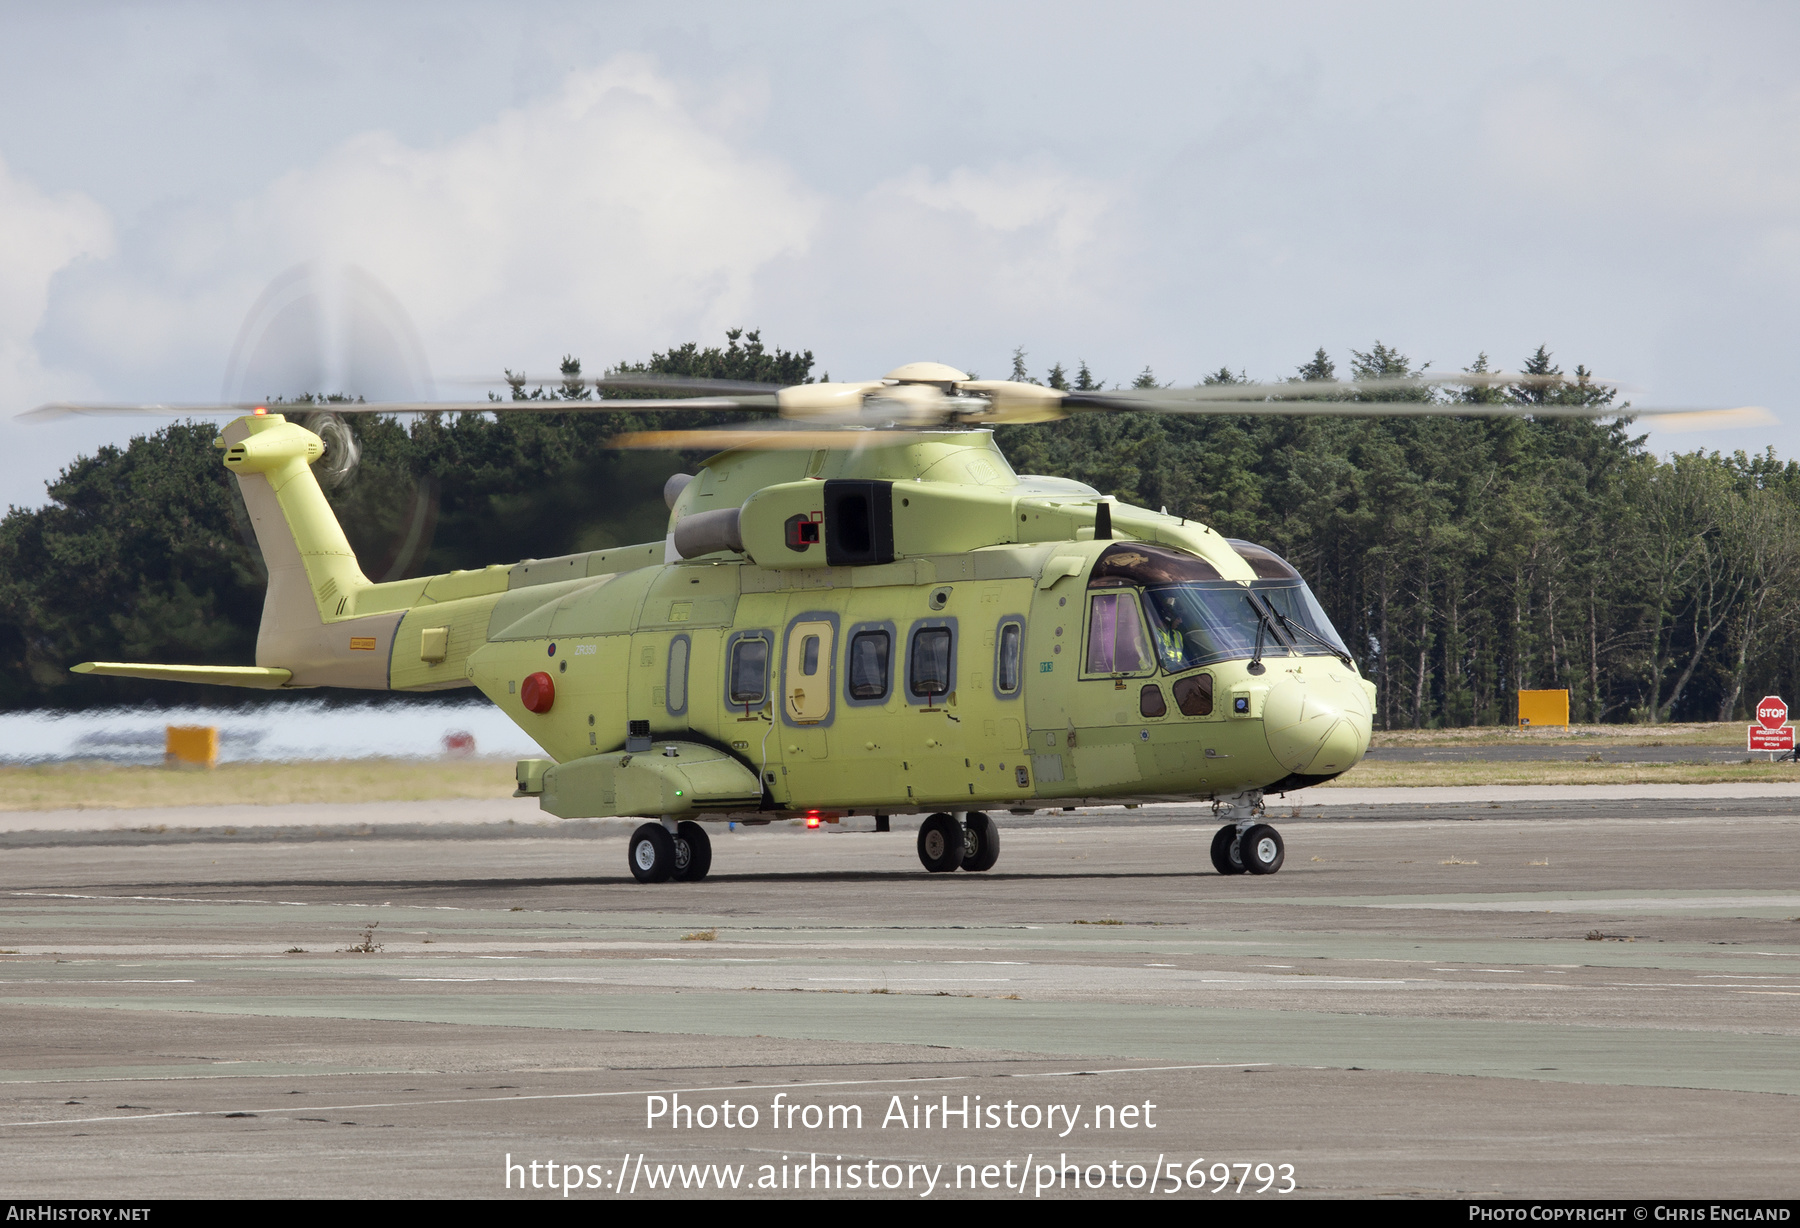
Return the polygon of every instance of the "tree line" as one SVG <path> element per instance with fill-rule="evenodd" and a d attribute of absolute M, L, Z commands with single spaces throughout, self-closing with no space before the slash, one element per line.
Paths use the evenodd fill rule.
<path fill-rule="evenodd" d="M 1506 400 L 1524 409 L 1550 401 L 1609 406 L 1611 394 L 1578 369 L 1564 381 L 1446 391 L 1415 387 L 1379 395 L 1441 402 L 1445 416 L 1403 418 L 1078 415 L 1062 422 L 998 427 L 997 440 L 1018 471 L 1072 477 L 1128 502 L 1179 513 L 1273 548 L 1301 568 L 1377 691 L 1377 726 L 1390 728 L 1512 723 L 1517 689 L 1568 688 L 1578 722 L 1741 719 L 1764 692 L 1794 693 L 1800 662 L 1790 635 L 1800 619 L 1800 465 L 1764 452 L 1652 454 L 1626 420 L 1455 417 L 1458 401 Z M 128 702 L 192 702 L 191 688 L 69 676 L 67 665 L 87 659 L 217 663 L 252 659 L 264 580 L 246 513 L 213 445 L 217 425 L 186 421 L 77 459 L 51 485 L 46 506 L 11 509 L 0 523 L 0 708 L 77 707 Z M 613 450 L 606 443 L 616 432 L 729 422 L 743 414 L 588 413 L 352 418 L 362 465 L 328 494 L 371 577 L 428 573 L 650 540 L 663 534 L 662 480 L 703 455 Z M 723 346 L 684 345 L 607 371 L 793 384 L 813 379 L 814 354 L 766 347 L 757 332 L 730 331 Z M 573 356 L 544 384 L 512 376 L 509 397 L 576 401 L 596 396 Z M 1348 378 L 1388 378 L 1419 373 L 1409 357 L 1379 343 L 1348 355 Z M 1103 387 L 1086 363 L 1033 375 L 1021 349 L 1011 376 L 1063 388 Z M 1291 378 L 1332 381 L 1338 365 L 1320 349 Z M 1534 376 L 1563 375 L 1542 346 L 1521 368 Z M 1207 383 L 1244 382 L 1223 367 Z M 1131 384 L 1157 384 L 1147 368 Z"/>

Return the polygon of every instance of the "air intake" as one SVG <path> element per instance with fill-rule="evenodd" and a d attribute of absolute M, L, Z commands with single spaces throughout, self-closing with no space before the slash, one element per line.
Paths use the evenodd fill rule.
<path fill-rule="evenodd" d="M 824 482 L 825 545 L 828 565 L 836 567 L 889 563 L 894 557 L 892 482 L 867 480 L 831 479 Z"/>

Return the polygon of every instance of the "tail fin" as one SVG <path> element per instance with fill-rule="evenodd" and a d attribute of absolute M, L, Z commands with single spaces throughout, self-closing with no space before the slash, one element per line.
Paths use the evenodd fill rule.
<path fill-rule="evenodd" d="M 360 568 L 344 534 L 309 467 L 324 452 L 320 437 L 274 413 L 236 419 L 222 432 L 217 445 L 225 450 L 224 462 L 237 479 L 270 575 L 256 649 L 256 666 L 289 671 L 293 688 L 323 685 L 388 690 L 390 658 L 401 611 L 356 617 L 358 594 L 372 586 Z"/>

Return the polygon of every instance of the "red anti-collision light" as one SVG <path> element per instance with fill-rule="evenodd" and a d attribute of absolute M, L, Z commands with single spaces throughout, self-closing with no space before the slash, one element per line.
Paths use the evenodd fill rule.
<path fill-rule="evenodd" d="M 537 672 L 528 676 L 520 686 L 521 701 L 526 709 L 537 714 L 547 713 L 555 702 L 555 686 L 550 674 L 543 672 Z"/>

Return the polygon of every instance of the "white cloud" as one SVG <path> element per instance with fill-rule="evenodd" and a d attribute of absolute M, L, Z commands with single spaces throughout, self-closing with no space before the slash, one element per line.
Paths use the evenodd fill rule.
<path fill-rule="evenodd" d="M 233 340 L 270 281 L 295 266 L 365 270 L 406 308 L 436 374 L 496 373 L 503 364 L 538 372 L 570 350 L 597 366 L 740 325 L 766 326 L 771 342 L 834 340 L 840 361 L 897 363 L 932 348 L 955 362 L 1096 316 L 1120 318 L 1122 253 L 1138 243 L 1120 215 L 1124 194 L 1045 159 L 967 164 L 938 175 L 922 167 L 817 191 L 802 186 L 790 161 L 745 152 L 746 136 L 765 103 L 754 77 L 732 78 L 708 93 L 687 92 L 640 58 L 622 57 L 573 77 L 557 92 L 431 147 L 382 132 L 361 133 L 246 199 L 192 202 L 153 213 L 125 235 L 119 256 L 64 278 L 51 307 L 58 357 L 100 377 L 113 397 L 198 400 L 217 396 Z"/>
<path fill-rule="evenodd" d="M 1097 220 L 1110 202 L 1104 192 L 1097 187 L 1053 169 L 1003 165 L 984 172 L 961 167 L 934 181 L 923 169 L 916 169 L 882 188 L 939 211 L 965 213 L 982 227 L 1010 234 L 1034 228 L 1050 238 L 1059 254 L 1066 256 L 1095 237 Z"/>
<path fill-rule="evenodd" d="M 1651 216 L 1664 223 L 1786 220 L 1800 204 L 1800 90 L 1682 89 L 1660 76 L 1621 72 L 1601 82 L 1583 84 L 1548 78 L 1497 90 L 1483 114 L 1484 143 L 1492 162 L 1483 169 L 1483 179 L 1514 187 L 1571 210 L 1626 210 L 1636 218 Z"/>
<path fill-rule="evenodd" d="M 42 502 L 44 481 L 69 459 L 71 441 L 90 446 L 108 433 L 105 428 L 58 433 L 13 422 L 9 416 L 55 396 L 92 395 L 97 387 L 83 375 L 47 369 L 38 352 L 37 336 L 44 321 L 52 279 L 75 263 L 107 254 L 113 245 L 113 226 L 105 211 L 90 198 L 77 192 L 47 193 L 0 162 L 0 451 L 7 459 L 0 471 L 0 505 Z"/>
<path fill-rule="evenodd" d="M 917 167 L 888 176 L 865 188 L 851 186 L 831 202 L 806 260 L 783 262 L 764 297 L 784 336 L 822 337 L 834 342 L 830 371 L 839 378 L 868 378 L 906 361 L 925 358 L 978 367 L 991 376 L 993 363 L 1020 341 L 1059 337 L 1123 310 L 1119 283 L 1132 228 L 1121 223 L 1121 193 L 1049 163 L 999 163 L 955 168 L 939 176 Z"/>
<path fill-rule="evenodd" d="M 601 360 L 644 353 L 677 337 L 711 336 L 747 317 L 758 272 L 772 259 L 804 251 L 820 208 L 783 165 L 743 154 L 716 129 L 742 109 L 729 100 L 693 105 L 643 60 L 622 58 L 572 78 L 562 90 L 435 147 L 420 148 L 378 131 L 351 138 L 313 166 L 291 172 L 247 201 L 193 204 L 173 216 L 154 217 L 133 239 L 130 256 L 68 283 L 57 321 L 79 356 L 116 370 L 112 382 L 175 379 L 200 396 L 216 386 L 225 355 L 247 311 L 270 279 L 301 261 L 357 266 L 368 271 L 406 306 L 440 372 L 544 363 L 570 347 Z M 174 395 L 146 385 L 138 395 Z"/>
<path fill-rule="evenodd" d="M 72 191 L 50 196 L 0 163 L 0 397 L 12 402 L 43 390 L 44 375 L 31 342 L 45 315 L 51 278 L 77 259 L 102 255 L 112 248 L 112 226 L 103 209 L 86 196 Z"/>

